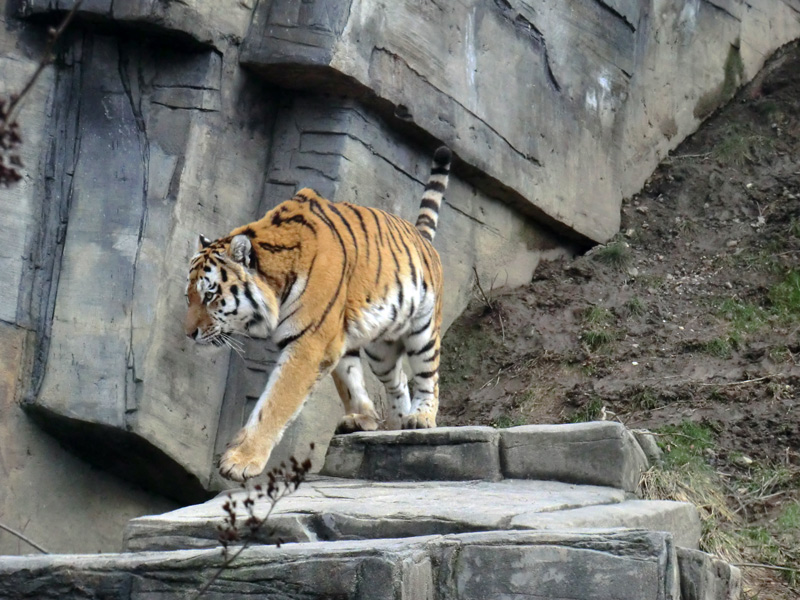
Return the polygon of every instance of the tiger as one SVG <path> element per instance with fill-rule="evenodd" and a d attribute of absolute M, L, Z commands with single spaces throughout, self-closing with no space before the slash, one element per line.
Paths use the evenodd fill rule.
<path fill-rule="evenodd" d="M 444 145 L 434 152 L 429 178 L 423 192 L 415 225 L 387 211 L 345 202 L 333 203 L 306 187 L 265 214 L 262 219 L 237 228 L 224 237 L 212 241 L 201 235 L 198 250 L 190 261 L 186 296 L 188 307 L 184 324 L 186 336 L 198 344 L 231 345 L 231 334 L 273 340 L 279 352 L 276 364 L 250 416 L 219 459 L 219 473 L 228 480 L 243 481 L 260 474 L 289 424 L 296 417 L 317 381 L 331 373 L 345 413 L 335 428 L 337 433 L 376 430 L 382 425 L 389 429 L 423 429 L 437 426 L 443 287 L 442 264 L 433 243 L 451 168 L 452 152 Z M 360 352 L 386 390 L 388 401 L 383 420 L 366 392 Z M 402 364 L 405 355 L 411 368 L 413 396 Z"/>

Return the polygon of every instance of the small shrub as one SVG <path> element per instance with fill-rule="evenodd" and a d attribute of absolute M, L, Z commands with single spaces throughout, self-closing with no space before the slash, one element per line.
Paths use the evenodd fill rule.
<path fill-rule="evenodd" d="M 600 262 L 618 270 L 623 270 L 631 263 L 631 254 L 627 243 L 621 240 L 616 240 L 598 248 L 593 255 L 594 259 Z"/>
<path fill-rule="evenodd" d="M 625 303 L 625 307 L 631 316 L 643 316 L 646 312 L 646 306 L 643 300 L 637 296 L 631 298 Z"/>
<path fill-rule="evenodd" d="M 770 289 L 769 296 L 772 306 L 774 312 L 778 318 L 785 322 L 793 322 L 800 319 L 800 270 L 792 270 L 786 276 L 784 280 Z"/>
<path fill-rule="evenodd" d="M 592 351 L 596 351 L 600 349 L 614 341 L 614 334 L 607 329 L 593 328 L 582 332 L 581 339 L 586 346 Z"/>
<path fill-rule="evenodd" d="M 568 421 L 572 423 L 577 423 L 588 422 L 597 420 L 601 415 L 603 407 L 603 402 L 598 398 L 594 398 L 581 407 Z"/>
<path fill-rule="evenodd" d="M 728 338 L 718 337 L 706 342 L 701 345 L 701 350 L 710 355 L 719 358 L 731 358 L 733 348 Z"/>
<path fill-rule="evenodd" d="M 613 314 L 609 309 L 598 306 L 592 306 L 585 310 L 583 317 L 584 323 L 591 325 L 600 325 L 598 326 L 606 325 L 613 321 Z"/>
<path fill-rule="evenodd" d="M 516 417 L 511 417 L 507 415 L 500 415 L 492 422 L 492 426 L 498 429 L 502 429 L 524 425 L 526 424 L 526 420 L 518 416 Z"/>

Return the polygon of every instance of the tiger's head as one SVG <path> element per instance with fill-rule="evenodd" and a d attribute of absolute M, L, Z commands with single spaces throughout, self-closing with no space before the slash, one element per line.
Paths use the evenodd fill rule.
<path fill-rule="evenodd" d="M 186 292 L 188 307 L 185 323 L 185 334 L 200 344 L 232 345 L 230 335 L 237 334 L 262 338 L 268 337 L 276 326 L 278 317 L 278 302 L 275 293 L 257 272 L 255 254 L 248 236 L 238 235 L 211 241 L 201 235 L 198 251 L 191 261 Z"/>

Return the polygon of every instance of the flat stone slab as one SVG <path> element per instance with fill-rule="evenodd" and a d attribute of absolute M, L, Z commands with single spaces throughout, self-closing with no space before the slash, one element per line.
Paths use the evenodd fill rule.
<path fill-rule="evenodd" d="M 245 550 L 202 597 L 208 599 L 255 597 L 305 600 L 343 598 L 358 600 L 465 600 L 534 597 L 541 600 L 612 598 L 619 600 L 679 600 L 679 578 L 675 549 L 669 534 L 643 531 L 597 531 L 593 532 L 493 532 L 396 540 L 348 541 L 275 546 L 254 546 Z M 220 551 L 212 549 L 96 555 L 58 555 L 0 558 L 0 597 L 19 600 L 80 597 L 119 600 L 191 598 L 221 565 Z"/>
<path fill-rule="evenodd" d="M 381 481 L 466 480 L 478 479 L 495 480 L 506 478 L 553 480 L 574 483 L 616 487 L 631 492 L 636 490 L 642 472 L 648 468 L 647 458 L 633 435 L 623 425 L 613 422 L 593 422 L 576 424 L 523 426 L 499 430 L 487 427 L 452 427 L 427 430 L 360 433 L 333 437 L 322 474 L 333 476 Z"/>
<path fill-rule="evenodd" d="M 393 538 L 497 530 L 561 530 L 576 528 L 633 527 L 670 532 L 680 546 L 697 547 L 701 526 L 695 509 L 691 504 L 662 501 L 656 502 L 632 500 L 621 490 L 607 487 L 574 485 L 557 482 L 520 480 L 453 482 L 371 482 L 318 476 L 303 484 L 296 493 L 280 501 L 269 520 L 273 535 L 260 538 L 264 543 L 279 538 L 289 541 L 310 542 L 330 540 Z M 211 547 L 217 545 L 216 527 L 226 517 L 222 505 L 229 499 L 226 493 L 207 502 L 159 515 L 141 517 L 131 521 L 126 530 L 125 548 L 132 551 Z M 230 494 L 241 508 L 247 492 L 238 489 Z M 256 515 L 267 514 L 268 502 L 257 500 Z"/>
<path fill-rule="evenodd" d="M 385 481 L 476 480 L 497 480 L 501 478 L 498 431 L 490 427 L 444 427 L 425 430 L 367 432 L 335 436 L 330 443 L 322 473 L 329 476 Z"/>
<path fill-rule="evenodd" d="M 620 423 L 605 421 L 563 425 L 531 425 L 511 428 L 503 430 L 500 437 L 500 451 L 503 475 L 508 478 L 543 479 L 617 487 L 629 491 L 635 491 L 638 487 L 641 473 L 648 468 L 647 458 L 633 434 Z"/>

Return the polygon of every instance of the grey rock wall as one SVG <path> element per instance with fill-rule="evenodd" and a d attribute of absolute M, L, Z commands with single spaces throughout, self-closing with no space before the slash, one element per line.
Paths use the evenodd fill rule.
<path fill-rule="evenodd" d="M 563 4 L 533 0 L 478 2 L 242 0 L 224 8 L 209 0 L 187 2 L 86 0 L 54 66 L 46 71 L 20 115 L 25 137 L 25 181 L 7 193 L 0 236 L 0 320 L 26 342 L 5 402 L 22 401 L 30 416 L 72 450 L 93 463 L 180 501 L 199 499 L 220 486 L 214 462 L 263 387 L 276 355 L 271 347 L 247 342 L 244 357 L 188 345 L 181 330 L 186 265 L 199 232 L 213 238 L 257 217 L 304 185 L 314 186 L 330 198 L 379 206 L 410 218 L 416 209 L 434 146 L 449 143 L 457 157 L 437 240 L 446 273 L 445 320 L 449 324 L 468 302 L 475 279 L 511 286 L 528 282 L 538 262 L 607 239 L 618 230 L 620 198 L 636 190 L 660 159 L 756 72 L 771 51 L 800 34 L 800 0 L 767 0 L 754 6 L 741 0 L 580 0 Z M 0 92 L 18 89 L 42 52 L 45 26 L 73 5 L 73 0 L 0 1 Z M 315 464 L 320 465 L 340 408 L 328 381 L 314 394 L 274 455 L 278 461 L 316 441 Z"/>

